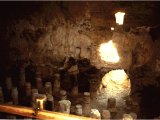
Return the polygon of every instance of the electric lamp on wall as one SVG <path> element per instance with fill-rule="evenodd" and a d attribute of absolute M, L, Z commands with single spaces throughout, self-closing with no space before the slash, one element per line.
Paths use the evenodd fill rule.
<path fill-rule="evenodd" d="M 124 17 L 125 13 L 123 12 L 117 12 L 116 14 L 115 12 L 116 23 L 119 25 L 123 25 L 124 19 Z"/>

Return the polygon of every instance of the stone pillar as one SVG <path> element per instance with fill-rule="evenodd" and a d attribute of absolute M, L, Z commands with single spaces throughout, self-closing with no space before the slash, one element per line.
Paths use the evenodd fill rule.
<path fill-rule="evenodd" d="M 52 86 L 51 82 L 46 82 L 45 85 L 45 94 L 49 94 L 52 95 Z"/>
<path fill-rule="evenodd" d="M 48 94 L 47 97 L 46 105 L 44 106 L 46 106 L 46 110 L 48 110 L 53 111 L 54 109 L 54 99 L 52 95 Z"/>
<path fill-rule="evenodd" d="M 75 114 L 81 116 L 83 115 L 82 106 L 83 105 L 77 104 L 75 107 Z"/>
<path fill-rule="evenodd" d="M 91 99 L 93 100 L 97 98 L 97 92 L 98 84 L 96 79 L 92 79 L 90 82 L 90 91 Z"/>
<path fill-rule="evenodd" d="M 5 117 L 8 119 L 16 119 L 16 116 L 9 114 Z M 13 102 L 11 101 L 9 102 L 5 103 L 7 104 L 10 105 L 13 105 Z"/>
<path fill-rule="evenodd" d="M 118 119 L 116 118 L 117 116 L 118 111 L 117 108 L 110 108 L 107 110 L 109 110 L 111 115 L 111 119 Z"/>
<path fill-rule="evenodd" d="M 38 89 L 32 89 L 32 94 L 31 98 L 32 96 L 31 100 L 32 98 L 31 103 L 32 107 L 35 108 L 36 100 L 35 101 L 36 97 L 36 96 L 38 93 Z"/>
<path fill-rule="evenodd" d="M 26 81 L 25 74 L 25 67 L 21 67 L 20 70 L 20 79 L 19 83 L 20 87 L 24 87 Z"/>
<path fill-rule="evenodd" d="M 31 91 L 33 96 L 34 93 L 36 93 L 38 94 L 38 89 L 33 88 Z"/>
<path fill-rule="evenodd" d="M 39 77 L 37 77 L 36 80 L 36 86 L 39 92 L 42 93 L 43 92 L 43 88 L 42 79 Z"/>
<path fill-rule="evenodd" d="M 55 94 L 59 92 L 60 90 L 60 75 L 58 74 L 53 75 L 55 76 L 55 79 L 53 87 L 53 94 Z"/>
<path fill-rule="evenodd" d="M 99 111 L 96 109 L 91 109 L 90 117 L 93 118 L 97 119 L 101 119 L 101 115 Z"/>
<path fill-rule="evenodd" d="M 132 117 L 134 120 L 138 119 L 137 118 L 137 114 L 133 112 L 129 113 Z"/>
<path fill-rule="evenodd" d="M 29 82 L 25 83 L 25 92 L 27 97 L 31 96 L 31 92 L 32 94 L 31 89 L 31 84 L 32 83 Z"/>
<path fill-rule="evenodd" d="M 12 91 L 13 86 L 11 77 L 7 77 L 6 80 L 6 84 L 5 88 L 6 88 L 4 92 L 5 94 L 4 95 L 5 97 L 5 101 L 11 101 L 12 97 L 11 93 Z"/>
<path fill-rule="evenodd" d="M 115 108 L 116 106 L 116 99 L 114 98 L 108 98 L 107 108 Z"/>
<path fill-rule="evenodd" d="M 37 65 L 36 70 L 36 78 L 41 78 L 41 66 L 39 65 Z"/>
<path fill-rule="evenodd" d="M 0 103 L 4 103 L 4 98 L 2 88 L 0 85 Z"/>
<path fill-rule="evenodd" d="M 13 86 L 11 77 L 7 77 L 6 80 L 6 86 L 7 90 L 11 90 Z"/>
<path fill-rule="evenodd" d="M 132 116 L 129 114 L 123 114 L 123 120 L 133 120 Z"/>
<path fill-rule="evenodd" d="M 114 98 L 108 98 L 107 109 L 109 110 L 112 117 L 111 119 L 115 119 L 115 118 L 117 114 L 116 101 L 116 99 Z"/>
<path fill-rule="evenodd" d="M 111 114 L 110 116 L 110 111 L 108 110 L 103 110 L 102 113 L 102 119 L 108 120 L 109 118 L 110 120 Z"/>
<path fill-rule="evenodd" d="M 90 104 L 90 93 L 88 92 L 84 92 L 84 103 Z"/>
<path fill-rule="evenodd" d="M 84 92 L 83 105 L 83 115 L 89 117 L 90 115 L 91 108 L 90 99 L 90 93 L 88 92 Z"/>
<path fill-rule="evenodd" d="M 78 92 L 78 86 L 76 85 L 74 86 L 73 87 L 71 91 L 71 94 L 70 99 L 72 104 L 71 107 L 71 114 L 76 114 L 80 116 L 84 113 L 80 113 L 82 112 L 82 105 L 79 105 L 79 101 Z M 77 104 L 78 104 L 78 105 L 77 106 Z"/>
<path fill-rule="evenodd" d="M 66 100 L 67 98 L 67 92 L 65 90 L 61 90 L 60 93 L 60 100 Z"/>
<path fill-rule="evenodd" d="M 60 101 L 59 102 L 59 112 L 70 114 L 70 110 L 71 102 L 68 100 L 62 100 Z"/>
<path fill-rule="evenodd" d="M 78 86 L 73 86 L 72 90 L 71 91 L 71 95 L 74 96 L 78 96 Z"/>
<path fill-rule="evenodd" d="M 13 104 L 18 105 L 19 101 L 18 103 L 18 92 L 17 87 L 13 87 L 15 88 L 12 88 L 11 94 L 13 102 Z"/>
<path fill-rule="evenodd" d="M 70 114 L 76 114 L 75 111 L 76 113 L 75 109 L 76 110 L 75 106 L 72 104 L 70 108 Z M 72 102 L 71 101 L 71 103 L 72 103 Z"/>

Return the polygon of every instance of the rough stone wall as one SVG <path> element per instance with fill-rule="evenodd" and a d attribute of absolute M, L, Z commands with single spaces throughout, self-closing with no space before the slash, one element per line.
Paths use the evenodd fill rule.
<path fill-rule="evenodd" d="M 87 11 L 84 11 L 84 17 L 81 13 L 82 17 L 81 18 L 75 17 L 79 20 L 74 21 L 75 19 L 73 15 L 69 16 L 69 18 L 68 19 L 69 12 L 65 14 L 63 10 L 62 10 L 56 5 L 53 6 L 57 8 L 53 8 L 49 11 L 48 12 L 48 8 L 42 15 L 43 16 L 38 16 L 34 15 L 29 17 L 29 19 L 21 19 L 13 24 L 13 25 L 8 27 L 7 39 L 10 41 L 10 49 L 11 47 L 10 55 L 10 59 L 14 61 L 17 59 L 20 60 L 26 59 L 30 59 L 36 62 L 37 63 L 41 62 L 46 64 L 48 63 L 52 63 L 56 61 L 61 61 L 63 60 L 65 56 L 72 56 L 76 58 L 80 58 L 78 57 L 92 59 L 98 58 L 97 56 L 93 57 L 93 55 L 97 55 L 95 53 L 99 44 L 100 44 L 102 39 L 106 38 L 106 34 L 105 30 L 99 30 L 94 27 L 91 26 L 91 19 L 88 14 Z M 45 17 L 50 17 L 49 21 L 46 25 Z M 53 12 L 50 16 L 45 14 L 50 12 L 52 11 Z M 52 17 L 53 15 L 56 17 Z M 46 16 L 43 15 L 44 13 Z"/>
<path fill-rule="evenodd" d="M 117 49 L 121 58 L 120 63 L 121 68 L 126 68 L 128 71 L 131 66 L 133 68 L 131 69 L 142 66 L 154 60 L 153 57 L 154 59 L 155 46 L 153 41 L 149 33 L 148 34 L 148 29 L 144 27 L 142 27 L 134 29 L 135 32 L 136 30 L 136 33 L 133 33 L 133 29 L 132 31 L 131 29 L 130 32 L 125 33 L 121 32 L 115 32 L 112 38 L 114 43 L 115 41 L 117 48 Z"/>
<path fill-rule="evenodd" d="M 108 28 L 110 27 L 111 21 L 105 22 L 106 16 L 103 16 L 106 12 L 103 7 L 99 7 L 94 3 L 88 4 L 80 3 L 85 7 L 83 8 L 79 7 L 79 10 L 75 7 L 70 7 L 74 5 L 71 3 L 63 3 L 62 5 L 54 4 L 48 5 L 48 8 L 43 9 L 42 15 L 32 15 L 27 18 L 29 19 L 24 18 L 19 20 L 10 26 L 8 27 L 8 31 L 7 38 L 10 42 L 10 49 L 11 47 L 10 56 L 11 60 L 15 61 L 16 59 L 21 60 L 31 59 L 36 63 L 52 64 L 57 61 L 61 61 L 67 56 L 72 56 L 76 58 L 86 58 L 90 59 L 91 63 L 98 68 L 104 67 L 119 68 L 123 68 L 128 70 L 132 66 L 141 66 L 148 62 L 151 58 L 153 53 L 151 47 L 153 44 L 151 39 L 146 29 L 142 28 L 136 29 L 136 34 L 126 32 L 124 33 L 114 32 L 114 35 Z M 116 44 L 121 59 L 118 64 L 113 64 L 107 63 L 101 60 L 99 54 L 98 50 L 101 43 L 108 42 L 111 38 Z M 73 12 L 76 10 L 77 14 Z"/>
<path fill-rule="evenodd" d="M 8 26 L 6 37 L 6 39 L 9 43 L 9 56 L 10 58 L 8 63 L 12 64 L 17 60 L 32 60 L 36 64 L 54 65 L 63 60 L 67 56 L 72 56 L 76 58 L 86 58 L 90 59 L 91 64 L 99 68 L 106 67 L 112 69 L 125 69 L 131 71 L 129 77 L 131 77 L 131 85 L 134 89 L 141 88 L 142 85 L 148 85 L 151 83 L 158 84 L 152 81 L 156 81 L 156 76 L 158 76 L 160 72 L 159 58 L 157 53 L 155 54 L 156 47 L 149 33 L 149 27 L 131 28 L 129 32 L 114 32 L 110 31 L 110 27 L 115 23 L 115 19 L 108 19 L 114 17 L 114 14 L 110 15 L 106 15 L 107 11 L 113 11 L 110 8 L 104 9 L 105 4 L 101 7 L 99 7 L 102 3 L 98 6 L 97 3 L 87 3 L 81 2 L 80 5 L 70 2 L 66 3 L 60 4 L 61 3 L 56 4 L 54 3 L 47 5 L 49 7 L 44 7 L 40 12 L 34 11 L 36 12 L 25 18 L 18 19 L 10 26 Z M 107 42 L 112 39 L 116 46 L 120 57 L 120 62 L 116 64 L 107 63 L 104 61 L 102 61 L 99 55 L 99 48 L 101 43 Z M 142 69 L 149 69 L 148 71 Z M 148 78 L 144 77 L 150 75 Z M 142 81 L 140 82 L 133 82 L 135 81 Z M 126 24 L 127 20 L 123 23 Z M 44 75 L 47 75 L 46 71 Z M 143 75 L 141 74 L 143 70 Z M 141 78 L 143 77 L 143 81 Z"/>

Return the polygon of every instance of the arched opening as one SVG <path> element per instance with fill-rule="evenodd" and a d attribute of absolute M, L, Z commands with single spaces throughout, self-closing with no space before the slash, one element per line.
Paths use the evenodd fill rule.
<path fill-rule="evenodd" d="M 123 105 L 124 100 L 123 99 L 128 96 L 129 96 L 131 88 L 131 85 L 130 80 L 128 76 L 123 69 L 118 69 L 116 70 L 111 70 L 110 72 L 106 73 L 104 77 L 102 79 L 102 85 L 100 87 L 100 91 L 101 89 L 101 88 L 105 87 L 108 98 L 115 98 L 117 102 L 117 106 L 119 106 Z"/>

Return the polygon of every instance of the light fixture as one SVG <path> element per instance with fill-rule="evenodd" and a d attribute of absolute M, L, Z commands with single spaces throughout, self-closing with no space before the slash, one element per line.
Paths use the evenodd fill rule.
<path fill-rule="evenodd" d="M 38 108 L 37 109 L 43 110 L 44 108 L 44 101 L 46 101 L 46 95 L 41 94 L 37 94 L 36 99 L 37 106 Z"/>
<path fill-rule="evenodd" d="M 115 12 L 116 22 L 118 25 L 123 25 L 124 19 L 124 17 L 125 13 L 123 12 L 117 12 L 116 14 Z"/>
<path fill-rule="evenodd" d="M 111 27 L 112 32 L 114 29 L 114 27 Z"/>
<path fill-rule="evenodd" d="M 100 54 L 102 60 L 106 62 L 117 63 L 119 62 L 120 58 L 119 56 L 116 48 L 111 39 L 110 41 L 106 43 L 102 43 L 100 46 L 99 50 Z"/>

